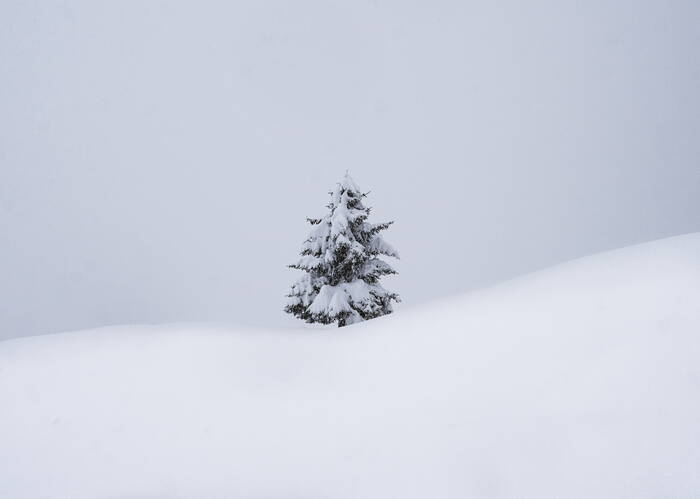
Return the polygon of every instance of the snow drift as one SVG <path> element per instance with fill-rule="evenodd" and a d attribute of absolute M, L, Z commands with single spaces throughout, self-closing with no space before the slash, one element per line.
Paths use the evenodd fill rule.
<path fill-rule="evenodd" d="M 556 498 L 699 497 L 700 477 L 700 234 L 691 234 L 588 257 L 478 292 L 342 329 L 310 330 L 249 330 L 191 326 L 121 327 L 12 340 L 0 343 L 0 498 Z"/>

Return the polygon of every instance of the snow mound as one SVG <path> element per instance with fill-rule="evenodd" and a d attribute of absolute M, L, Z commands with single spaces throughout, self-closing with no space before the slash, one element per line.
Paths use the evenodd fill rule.
<path fill-rule="evenodd" d="M 700 236 L 692 234 L 588 257 L 481 291 L 343 329 L 311 330 L 254 330 L 179 326 L 110 328 L 0 342 L 0 498 L 506 498 L 696 498 L 700 490 Z"/>

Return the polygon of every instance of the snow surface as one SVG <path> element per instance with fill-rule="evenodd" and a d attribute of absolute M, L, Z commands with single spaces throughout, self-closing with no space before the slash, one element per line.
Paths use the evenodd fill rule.
<path fill-rule="evenodd" d="M 581 259 L 475 293 L 341 329 L 247 330 L 212 326 L 121 327 L 0 341 L 0 498 L 558 498 L 698 498 L 700 488 L 700 234 L 690 234 Z"/>

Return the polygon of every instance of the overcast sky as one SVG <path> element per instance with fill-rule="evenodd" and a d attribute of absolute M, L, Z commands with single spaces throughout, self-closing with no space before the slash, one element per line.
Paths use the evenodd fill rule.
<path fill-rule="evenodd" d="M 400 275 L 384 282 L 403 296 L 402 308 L 477 288 L 590 253 L 700 229 L 700 4 L 697 0 L 481 1 L 259 1 L 59 2 L 4 1 L 0 5 L 0 338 L 113 324 L 196 321 L 280 326 L 303 324 L 282 313 L 285 293 L 298 272 L 284 267 L 294 261 L 308 230 L 305 217 L 322 217 L 331 187 L 347 170 L 369 195 L 374 221 L 397 220 L 385 237 L 401 252 Z"/>

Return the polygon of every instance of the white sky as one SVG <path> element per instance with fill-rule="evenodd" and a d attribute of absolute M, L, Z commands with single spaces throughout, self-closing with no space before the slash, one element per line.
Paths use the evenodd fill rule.
<path fill-rule="evenodd" d="M 696 1 L 395 1 L 352 1 L 120 2 L 1 2 L 0 7 L 0 338 L 121 323 L 212 321 L 265 325 L 302 325 L 282 312 L 285 292 L 298 274 L 284 266 L 294 261 L 308 228 L 304 218 L 323 215 L 329 188 L 348 170 L 360 186 L 369 191 L 374 221 L 397 220 L 385 237 L 402 253 L 401 275 L 384 283 L 402 294 L 405 307 L 482 286 L 593 252 L 700 229 L 700 4 Z"/>

